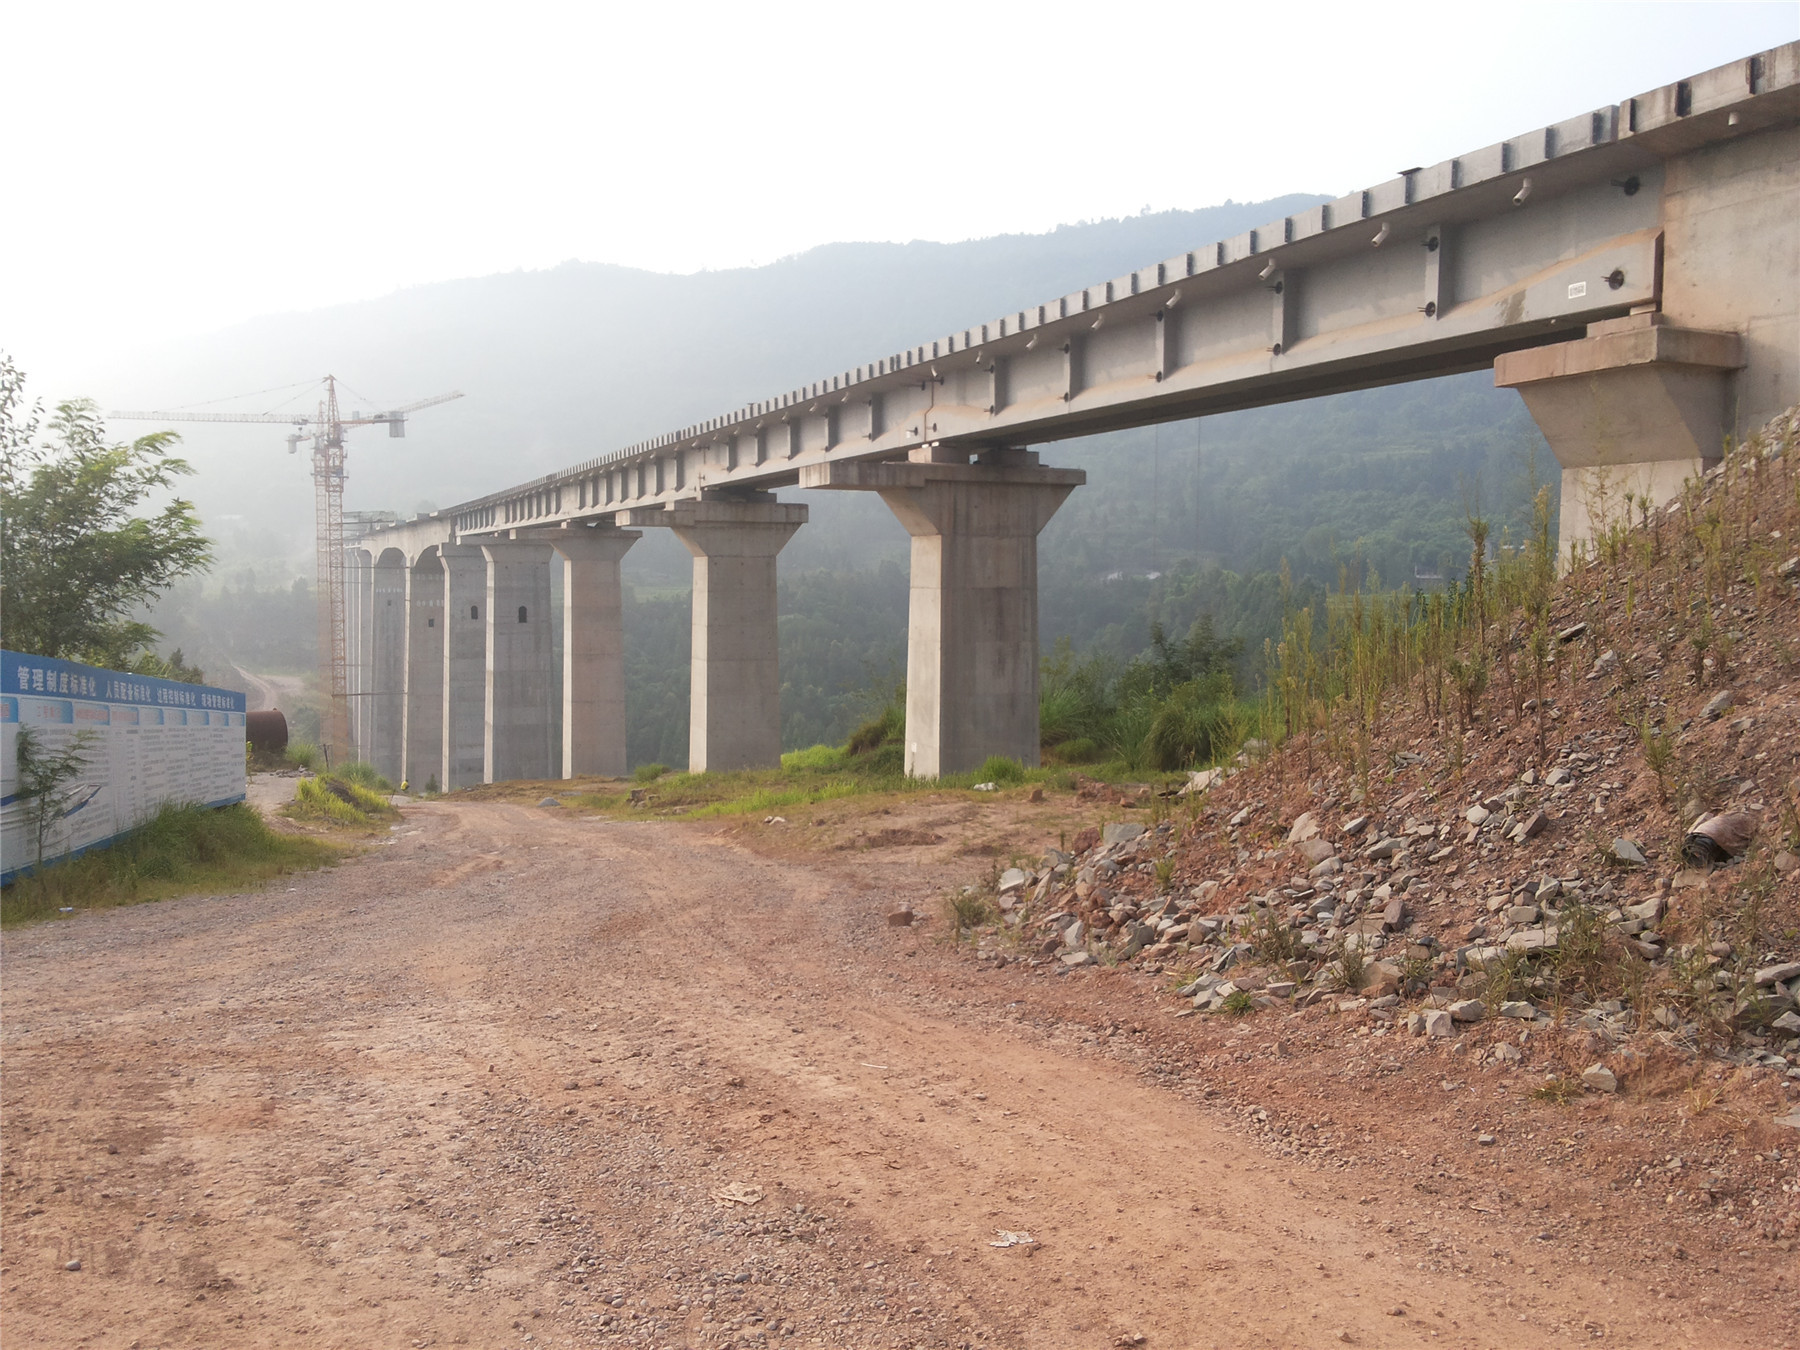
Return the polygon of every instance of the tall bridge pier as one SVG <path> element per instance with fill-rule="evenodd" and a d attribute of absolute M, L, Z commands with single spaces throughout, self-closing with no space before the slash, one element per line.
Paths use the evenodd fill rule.
<path fill-rule="evenodd" d="M 1084 474 L 1042 467 L 1027 446 L 1408 380 L 1485 369 L 1521 395 L 1562 467 L 1560 551 L 1580 550 L 1633 502 L 1665 503 L 1736 440 L 1800 400 L 1800 43 L 1786 45 L 1394 178 L 1279 221 L 844 370 L 709 419 L 417 519 L 372 530 L 349 561 L 349 676 L 355 744 L 389 776 L 420 783 L 422 766 L 439 765 L 440 784 L 623 771 L 625 735 L 618 563 L 641 527 L 669 527 L 694 556 L 690 766 L 702 770 L 773 765 L 781 751 L 775 564 L 807 512 L 771 494 L 790 487 L 877 492 L 911 535 L 906 768 L 925 777 L 971 769 L 991 754 L 1037 762 L 1037 535 Z M 551 567 L 561 568 L 561 622 L 552 613 Z"/>

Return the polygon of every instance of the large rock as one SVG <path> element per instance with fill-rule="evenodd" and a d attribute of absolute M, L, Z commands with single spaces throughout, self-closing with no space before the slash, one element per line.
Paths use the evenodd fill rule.
<path fill-rule="evenodd" d="M 1397 992 L 1402 982 L 1403 976 L 1401 969 L 1393 963 L 1382 960 L 1370 962 L 1364 967 L 1361 993 L 1372 998 L 1380 997 Z"/>
<path fill-rule="evenodd" d="M 1800 977 L 1800 962 L 1789 962 L 1758 969 L 1754 975 L 1754 982 L 1760 986 L 1764 986 L 1787 982 Z"/>
<path fill-rule="evenodd" d="M 1287 842 L 1291 844 L 1299 844 L 1316 838 L 1320 828 L 1314 813 L 1306 811 L 1294 821 L 1287 835 Z"/>
<path fill-rule="evenodd" d="M 1101 842 L 1109 846 L 1127 843 L 1137 839 L 1147 832 L 1144 825 L 1133 822 L 1118 822 L 1105 826 L 1101 834 Z"/>
<path fill-rule="evenodd" d="M 1581 1077 L 1583 1084 L 1591 1090 L 1608 1093 L 1616 1092 L 1618 1087 L 1616 1075 L 1603 1064 L 1595 1063 L 1582 1072 Z"/>
<path fill-rule="evenodd" d="M 1523 929 L 1511 935 L 1506 942 L 1506 951 L 1518 953 L 1528 953 L 1555 949 L 1560 941 L 1557 927 L 1540 927 Z"/>
<path fill-rule="evenodd" d="M 1135 921 L 1126 925 L 1124 930 L 1125 940 L 1118 953 L 1122 959 L 1129 959 L 1154 942 L 1156 938 L 1156 930 L 1141 921 Z"/>
<path fill-rule="evenodd" d="M 1315 838 L 1310 838 L 1298 843 L 1297 850 L 1309 865 L 1321 864 L 1335 856 L 1334 846 L 1326 840 Z"/>

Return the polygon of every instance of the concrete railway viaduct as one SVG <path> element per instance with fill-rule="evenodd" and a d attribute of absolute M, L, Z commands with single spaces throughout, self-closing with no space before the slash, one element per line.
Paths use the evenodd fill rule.
<path fill-rule="evenodd" d="M 1100 432 L 1492 366 L 1498 385 L 1518 388 L 1562 467 L 1561 540 L 1583 540 L 1626 491 L 1667 499 L 1738 437 L 1800 398 L 1800 43 L 1781 47 L 1379 184 L 1266 226 L 839 372 L 712 419 L 432 514 L 372 531 L 352 553 L 349 625 L 354 749 L 391 777 L 453 788 L 483 781 L 622 773 L 625 766 L 620 560 L 645 528 L 669 528 L 694 557 L 690 764 L 698 771 L 774 764 L 779 754 L 775 560 L 808 511 L 772 494 L 785 487 L 878 492 L 912 536 L 906 765 L 920 777 L 959 771 L 995 753 L 1038 762 L 1037 535 L 1084 474 L 1042 466 L 1029 446 Z"/>

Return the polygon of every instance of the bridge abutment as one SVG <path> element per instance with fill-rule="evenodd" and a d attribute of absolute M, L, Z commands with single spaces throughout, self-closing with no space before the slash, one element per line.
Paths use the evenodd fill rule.
<path fill-rule="evenodd" d="M 549 540 L 563 567 L 563 652 L 561 774 L 565 779 L 581 775 L 623 776 L 626 768 L 625 695 L 622 625 L 621 559 L 642 533 L 611 528 L 576 527 L 559 531 Z"/>
<path fill-rule="evenodd" d="M 439 676 L 443 689 L 440 783 L 445 792 L 484 781 L 487 662 L 487 560 L 480 547 L 444 545 L 438 554 L 444 578 L 444 626 L 443 666 Z"/>
<path fill-rule="evenodd" d="M 669 526 L 693 557 L 689 770 L 694 773 L 778 766 L 781 742 L 776 556 L 808 516 L 807 506 L 779 502 L 764 493 L 745 498 L 684 500 L 663 509 L 639 509 L 620 514 L 621 524 Z"/>
<path fill-rule="evenodd" d="M 406 569 L 406 681 L 404 711 L 405 752 L 402 781 L 417 792 L 438 775 L 442 765 L 444 683 L 445 579 L 436 548 L 431 548 Z"/>
<path fill-rule="evenodd" d="M 486 644 L 483 782 L 553 777 L 551 698 L 552 682 L 551 548 L 544 543 L 510 541 L 484 541 L 481 547 L 487 561 L 485 616 Z"/>
<path fill-rule="evenodd" d="M 1735 333 L 1678 328 L 1663 323 L 1661 314 L 1647 313 L 1590 325 L 1586 338 L 1502 355 L 1495 363 L 1496 385 L 1517 388 L 1562 469 L 1559 553 L 1566 559 L 1572 546 L 1585 546 L 1613 522 L 1627 517 L 1630 497 L 1662 505 L 1679 494 L 1683 482 L 1719 461 L 1733 426 L 1731 378 L 1744 364 L 1741 338 Z"/>
<path fill-rule="evenodd" d="M 996 451 L 976 463 L 934 463 L 923 457 L 911 463 L 837 463 L 806 470 L 803 486 L 877 491 L 911 536 L 905 768 L 910 775 L 932 778 L 977 767 L 994 754 L 1036 767 L 1040 754 L 1037 536 L 1074 488 L 1086 481 L 1084 471 L 1037 468 L 1036 456 L 1023 451 Z"/>

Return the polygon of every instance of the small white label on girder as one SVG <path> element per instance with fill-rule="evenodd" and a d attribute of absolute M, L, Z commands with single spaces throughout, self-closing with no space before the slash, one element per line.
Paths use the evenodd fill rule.
<path fill-rule="evenodd" d="M 1587 290 L 1587 283 L 1583 281 L 1569 284 L 1567 291 L 1568 298 L 1572 300 L 1585 297 Z"/>

